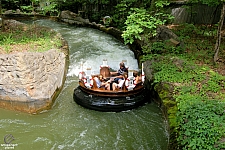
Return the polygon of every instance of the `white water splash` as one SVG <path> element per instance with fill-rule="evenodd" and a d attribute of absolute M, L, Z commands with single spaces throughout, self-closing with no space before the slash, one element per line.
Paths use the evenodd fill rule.
<path fill-rule="evenodd" d="M 83 63 L 83 71 L 85 71 L 87 67 L 88 68 L 92 68 L 92 74 L 99 74 L 100 65 L 102 65 L 102 63 L 103 59 L 107 59 L 108 64 L 110 68 L 114 70 L 118 70 L 119 68 L 119 64 L 122 60 L 126 60 L 127 62 L 127 66 L 130 69 L 134 70 L 138 70 L 138 64 L 133 52 L 125 45 L 122 43 L 118 44 L 119 42 L 113 37 L 97 30 L 92 29 L 92 30 L 84 28 L 77 28 L 78 32 L 73 31 L 71 34 L 75 34 L 74 38 L 67 39 L 71 46 L 70 49 L 73 53 L 71 54 L 69 71 L 68 72 L 67 76 L 78 76 L 79 72 L 82 70 L 81 63 L 82 61 Z"/>

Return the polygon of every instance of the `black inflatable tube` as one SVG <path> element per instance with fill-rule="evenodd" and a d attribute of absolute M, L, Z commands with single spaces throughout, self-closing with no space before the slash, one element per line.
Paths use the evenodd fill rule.
<path fill-rule="evenodd" d="M 138 107 L 143 105 L 148 102 L 150 102 L 150 100 L 148 96 L 146 90 L 143 91 L 137 95 L 135 95 L 128 97 L 121 97 L 117 98 L 103 97 L 92 95 L 85 93 L 81 90 L 79 86 L 75 89 L 74 88 L 73 98 L 76 103 L 81 106 L 86 108 L 98 111 L 107 112 L 118 112 L 130 110 Z"/>

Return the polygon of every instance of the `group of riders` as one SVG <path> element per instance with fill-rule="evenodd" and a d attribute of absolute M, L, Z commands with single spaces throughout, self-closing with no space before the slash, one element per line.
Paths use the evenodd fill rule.
<path fill-rule="evenodd" d="M 96 82 L 98 88 L 105 88 L 107 90 L 111 90 L 116 91 L 114 90 L 120 89 L 124 86 L 124 82 L 127 81 L 128 83 L 128 69 L 125 65 L 124 62 L 119 63 L 120 67 L 117 72 L 110 72 L 110 75 L 113 76 L 109 78 L 105 78 L 101 73 L 99 76 L 93 78 Z M 141 76 L 139 76 L 137 71 L 134 71 L 133 74 L 134 79 L 132 81 L 134 85 L 140 82 L 141 82 Z M 125 85 L 128 86 L 128 84 Z"/>

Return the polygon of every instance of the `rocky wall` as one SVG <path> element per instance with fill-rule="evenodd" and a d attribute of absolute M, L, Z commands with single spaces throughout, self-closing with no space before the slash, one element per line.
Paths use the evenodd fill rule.
<path fill-rule="evenodd" d="M 64 83 L 67 63 L 67 55 L 59 50 L 55 49 L 50 50 L 42 53 L 34 52 L 17 53 L 11 54 L 6 54 L 0 55 L 0 107 L 1 107 L 13 110 L 17 110 L 30 113 L 36 113 L 46 109 L 50 108 L 53 102 L 59 91 L 62 87 Z"/>

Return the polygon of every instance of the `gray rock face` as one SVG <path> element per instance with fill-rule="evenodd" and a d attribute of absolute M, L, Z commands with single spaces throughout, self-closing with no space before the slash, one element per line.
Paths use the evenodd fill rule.
<path fill-rule="evenodd" d="M 84 19 L 78 15 L 70 11 L 62 11 L 60 15 L 60 18 L 61 20 L 70 24 L 83 25 L 88 24 L 90 23 L 88 19 Z"/>
<path fill-rule="evenodd" d="M 56 91 L 62 87 L 64 79 L 65 74 L 66 62 L 66 55 L 58 50 L 53 49 L 43 53 L 28 52 L 24 53 L 6 54 L 0 56 L 0 107 L 10 107 L 7 102 L 20 102 L 25 103 L 29 106 L 27 108 L 19 108 L 19 106 L 15 106 L 9 109 L 15 109 L 19 110 L 26 111 L 33 113 L 43 108 L 43 107 L 47 107 L 51 104 Z M 37 103 L 37 105 L 31 106 L 33 103 Z"/>
<path fill-rule="evenodd" d="M 174 39 L 178 40 L 178 36 L 171 31 L 168 27 L 164 26 L 158 26 L 157 30 L 157 34 L 156 39 L 161 40 L 165 40 Z"/>

